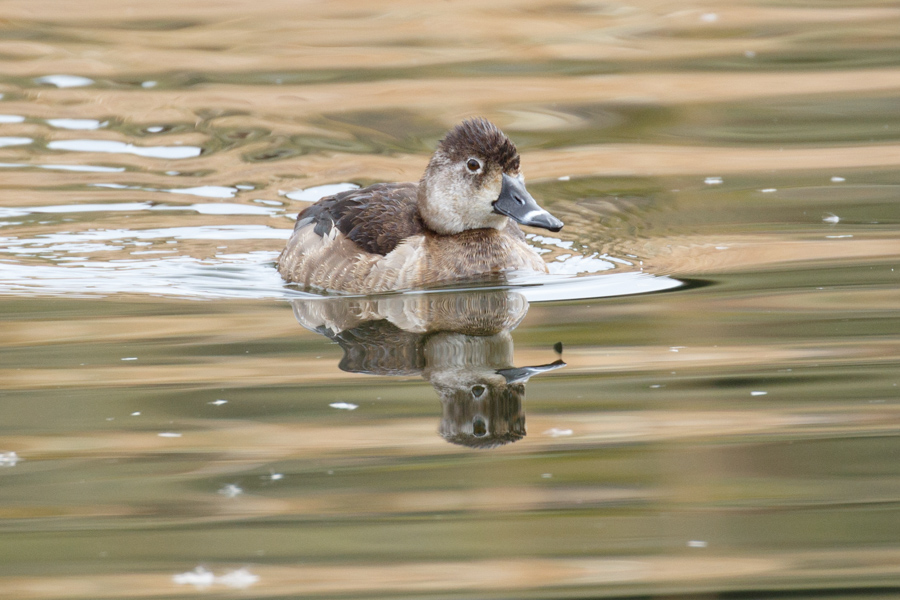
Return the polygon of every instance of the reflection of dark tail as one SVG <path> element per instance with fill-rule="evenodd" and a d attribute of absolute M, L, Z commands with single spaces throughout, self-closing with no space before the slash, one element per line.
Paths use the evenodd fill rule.
<path fill-rule="evenodd" d="M 514 442 L 526 436 L 525 415 L 521 404 L 525 394 L 524 384 L 485 384 L 487 392 L 478 399 L 474 399 L 468 387 L 450 390 L 440 389 L 443 409 L 443 414 L 439 430 L 440 435 L 449 442 L 473 448 L 490 448 Z"/>

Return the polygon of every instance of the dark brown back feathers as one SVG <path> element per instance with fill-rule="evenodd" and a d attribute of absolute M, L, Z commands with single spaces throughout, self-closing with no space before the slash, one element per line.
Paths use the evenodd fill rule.
<path fill-rule="evenodd" d="M 418 186 L 412 183 L 384 183 L 357 190 L 348 191 L 324 198 L 304 210 L 298 215 L 295 230 L 314 222 L 314 232 L 320 236 L 328 235 L 334 227 L 368 253 L 387 255 L 404 239 L 422 233 L 424 226 L 419 215 L 416 202 Z"/>

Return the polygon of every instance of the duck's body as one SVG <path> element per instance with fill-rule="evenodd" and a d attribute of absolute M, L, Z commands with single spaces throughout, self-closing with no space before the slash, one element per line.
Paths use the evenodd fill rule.
<path fill-rule="evenodd" d="M 542 259 L 525 241 L 522 231 L 509 217 L 526 224 L 558 231 L 563 224 L 538 206 L 525 189 L 519 170 L 519 157 L 512 143 L 494 126 L 485 120 L 470 120 L 453 129 L 440 144 L 420 182 L 379 184 L 323 198 L 299 214 L 293 233 L 279 259 L 278 270 L 286 280 L 314 288 L 351 293 L 374 293 L 480 279 L 515 270 L 548 271 Z"/>

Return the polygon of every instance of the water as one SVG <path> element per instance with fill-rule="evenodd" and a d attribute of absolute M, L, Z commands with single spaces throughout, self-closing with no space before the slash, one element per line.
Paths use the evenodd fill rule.
<path fill-rule="evenodd" d="M 79 2 L 23 0 L 4 3 L 0 124 L 0 597 L 41 599 L 204 598 L 499 598 L 704 597 L 894 598 L 900 590 L 900 293 L 900 69 L 900 3 L 700 3 L 602 2 L 466 4 Z M 321 194 L 377 181 L 416 180 L 440 135 L 463 117 L 489 116 L 517 142 L 531 193 L 567 224 L 561 234 L 532 236 L 554 275 L 516 279 L 511 285 L 366 298 L 318 298 L 284 285 L 272 267 L 300 207 Z"/>

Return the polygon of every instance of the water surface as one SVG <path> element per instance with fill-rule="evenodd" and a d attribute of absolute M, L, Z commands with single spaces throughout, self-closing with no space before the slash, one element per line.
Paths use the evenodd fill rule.
<path fill-rule="evenodd" d="M 274 598 L 764 598 L 892 598 L 900 591 L 900 235 L 900 5 L 894 2 L 669 3 L 665 2 L 335 3 L 218 3 L 13 0 L 4 3 L 0 59 L 0 586 L 3 598 L 80 599 L 231 597 Z M 455 123 L 474 114 L 491 118 L 517 142 L 531 194 L 567 224 L 561 233 L 529 232 L 554 274 L 491 286 L 370 298 L 318 298 L 283 284 L 273 266 L 299 209 L 322 195 L 378 181 L 417 180 L 437 140 Z"/>

